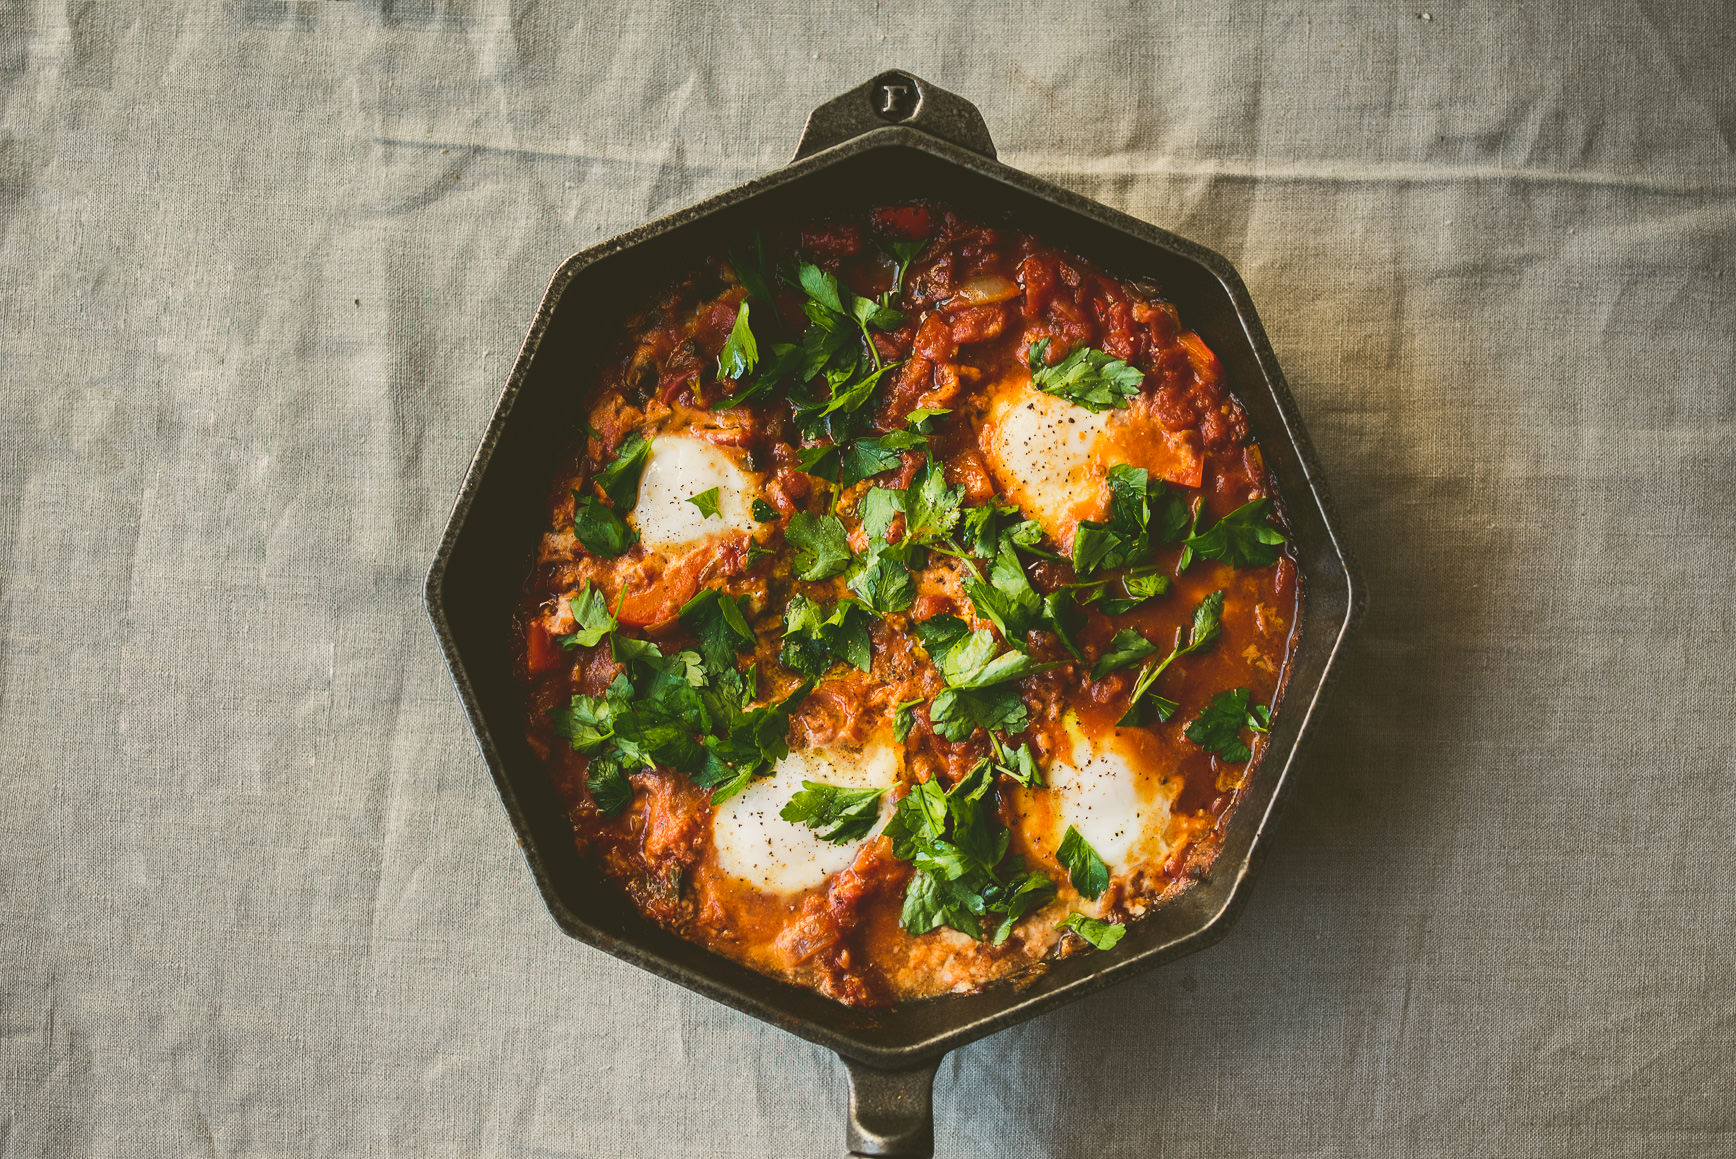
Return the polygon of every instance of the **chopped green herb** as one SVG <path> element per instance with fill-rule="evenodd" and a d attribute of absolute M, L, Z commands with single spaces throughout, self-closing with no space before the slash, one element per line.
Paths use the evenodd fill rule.
<path fill-rule="evenodd" d="M 1017 921 L 1053 896 L 1053 883 L 1037 871 L 1026 871 L 1017 858 L 1006 857 L 1010 834 L 998 824 L 991 792 L 993 773 L 987 761 L 980 762 L 948 791 L 932 780 L 915 785 L 897 805 L 885 831 L 892 842 L 894 855 L 911 863 L 914 870 L 905 896 L 900 923 L 907 932 L 917 936 L 947 925 L 982 941 L 986 936 L 997 945 L 1006 940 Z M 990 934 L 984 922 L 999 918 Z"/>
<path fill-rule="evenodd" d="M 772 522 L 779 518 L 779 511 L 760 497 L 752 499 L 751 512 L 756 521 L 762 523 Z"/>
<path fill-rule="evenodd" d="M 607 608 L 601 589 L 587 582 L 576 597 L 567 602 L 577 626 L 575 632 L 555 637 L 563 648 L 593 647 L 617 627 L 616 621 Z"/>
<path fill-rule="evenodd" d="M 783 820 L 807 825 L 823 840 L 836 844 L 848 844 L 867 836 L 878 819 L 880 801 L 886 790 L 851 788 L 804 780 L 801 788 L 781 810 L 780 816 Z"/>
<path fill-rule="evenodd" d="M 651 450 L 651 442 L 641 433 L 635 432 L 624 442 L 611 462 L 598 471 L 596 481 L 617 513 L 623 516 L 635 506 L 640 479 Z"/>
<path fill-rule="evenodd" d="M 871 614 L 857 601 L 845 597 L 830 609 L 797 592 L 786 607 L 784 616 L 785 632 L 779 661 L 786 667 L 809 676 L 819 677 L 835 662 L 848 663 L 865 672 L 871 670 Z"/>
<path fill-rule="evenodd" d="M 746 378 L 758 364 L 758 346 L 749 323 L 750 302 L 744 300 L 740 305 L 730 333 L 720 353 L 717 366 L 718 378 L 740 381 Z"/>
<path fill-rule="evenodd" d="M 1205 531 L 1190 533 L 1185 542 L 1184 551 L 1205 559 L 1221 560 L 1236 568 L 1263 567 L 1275 562 L 1286 538 L 1266 521 L 1271 499 L 1261 498 L 1239 507 Z"/>
<path fill-rule="evenodd" d="M 1024 787 L 1040 787 L 1044 783 L 1040 769 L 1028 743 L 1012 748 L 1004 745 L 997 735 L 991 733 L 990 738 L 993 756 L 992 765 L 995 772 L 1006 776 Z"/>
<path fill-rule="evenodd" d="M 1075 827 L 1069 826 L 1057 851 L 1057 858 L 1068 871 L 1071 883 L 1080 895 L 1090 900 L 1096 900 L 1108 888 L 1109 876 L 1106 864 Z"/>
<path fill-rule="evenodd" d="M 915 600 L 916 586 L 902 548 L 888 545 L 884 539 L 872 539 L 857 571 L 847 582 L 848 588 L 862 599 L 869 610 L 881 616 L 907 610 Z"/>
<path fill-rule="evenodd" d="M 617 816 L 630 804 L 633 796 L 633 787 L 620 760 L 611 755 L 599 755 L 591 759 L 585 771 L 585 782 L 593 803 L 599 812 L 607 816 Z"/>
<path fill-rule="evenodd" d="M 1153 644 L 1140 633 L 1132 629 L 1122 629 L 1116 633 L 1109 645 L 1092 669 L 1091 676 L 1092 680 L 1100 680 L 1109 673 L 1139 662 L 1157 651 L 1157 646 Z"/>
<path fill-rule="evenodd" d="M 626 524 L 617 512 L 606 505 L 595 496 L 575 491 L 573 525 L 575 537 L 588 552 L 606 558 L 615 558 L 622 554 L 638 540 L 637 532 Z"/>
<path fill-rule="evenodd" d="M 786 523 L 785 536 L 795 549 L 795 571 L 799 580 L 816 581 L 839 574 L 849 567 L 852 557 L 843 523 L 834 515 L 815 516 L 807 512 L 798 512 Z"/>
<path fill-rule="evenodd" d="M 1059 590 L 1043 596 L 1042 624 L 1058 636 L 1063 646 L 1079 661 L 1084 662 L 1084 656 L 1075 639 L 1085 620 L 1084 614 L 1071 593 L 1065 590 Z"/>
<path fill-rule="evenodd" d="M 1126 711 L 1118 724 L 1124 726 L 1139 725 L 1148 711 L 1160 721 L 1167 721 L 1179 707 L 1176 702 L 1160 696 L 1152 696 L 1148 702 L 1145 698 L 1156 679 L 1175 659 L 1201 651 L 1215 643 L 1220 635 L 1225 593 L 1221 590 L 1206 595 L 1196 607 L 1188 639 L 1185 645 L 1181 643 L 1179 630 L 1176 646 L 1161 662 L 1147 664 L 1136 683 Z"/>
<path fill-rule="evenodd" d="M 1238 688 L 1217 694 L 1201 713 L 1184 731 L 1188 739 L 1230 763 L 1240 763 L 1251 759 L 1251 750 L 1239 735 L 1244 727 L 1264 733 L 1269 728 L 1270 710 L 1257 714 L 1249 709 L 1250 689 Z"/>
<path fill-rule="evenodd" d="M 894 739 L 899 743 L 906 741 L 914 723 L 914 708 L 927 698 L 918 698 L 898 703 L 894 706 L 893 721 L 893 729 Z"/>
<path fill-rule="evenodd" d="M 689 497 L 688 502 L 692 503 L 706 518 L 718 517 L 720 512 L 720 488 L 714 487 Z"/>
<path fill-rule="evenodd" d="M 1145 378 L 1145 373 L 1102 351 L 1081 346 L 1053 366 L 1046 365 L 1050 341 L 1045 337 L 1030 346 L 1026 357 L 1035 387 L 1096 412 L 1126 406 L 1131 399 L 1137 396 Z"/>
<path fill-rule="evenodd" d="M 681 623 L 698 638 L 702 657 L 711 673 L 735 670 L 737 653 L 752 650 L 756 644 L 756 637 L 748 623 L 743 609 L 748 600 L 746 596 L 732 597 L 710 588 L 700 591 L 683 606 L 679 614 Z"/>
<path fill-rule="evenodd" d="M 1126 932 L 1125 926 L 1093 918 L 1074 912 L 1057 924 L 1056 928 L 1073 932 L 1099 950 L 1111 950 L 1118 944 Z"/>

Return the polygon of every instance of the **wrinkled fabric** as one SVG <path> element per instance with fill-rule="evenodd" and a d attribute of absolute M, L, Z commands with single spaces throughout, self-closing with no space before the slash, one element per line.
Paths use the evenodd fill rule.
<path fill-rule="evenodd" d="M 424 620 L 420 580 L 546 279 L 566 254 L 783 164 L 811 107 L 889 66 L 905 67 L 978 103 L 1005 161 L 1220 250 L 1240 267 L 1288 375 L 1368 582 L 1371 604 L 1245 914 L 1216 947 L 954 1053 L 935 1083 L 943 1155 L 1698 1156 L 1736 1153 L 1736 671 L 1729 559 L 1736 548 L 1736 89 L 1732 15 L 1720 4 L 1017 5 L 737 4 L 264 0 L 181 6 L 0 2 L 0 1156 L 751 1156 L 841 1151 L 844 1073 L 825 1052 L 566 939 L 546 916 Z"/>

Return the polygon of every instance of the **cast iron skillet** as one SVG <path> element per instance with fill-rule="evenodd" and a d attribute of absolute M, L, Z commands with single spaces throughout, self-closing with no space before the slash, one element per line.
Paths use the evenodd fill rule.
<path fill-rule="evenodd" d="M 932 1156 L 931 1078 L 945 1052 L 1195 950 L 1221 937 L 1242 901 L 1276 805 L 1361 602 L 1361 584 L 1336 531 L 1314 453 L 1244 285 L 1224 257 L 999 163 L 981 115 L 971 103 L 903 72 L 889 72 L 812 112 L 791 165 L 571 257 L 554 275 L 460 493 L 428 578 L 426 596 L 433 625 L 529 866 L 556 921 L 570 936 L 839 1053 L 850 1075 L 848 1143 L 852 1155 Z M 1190 890 L 1131 926 L 1117 950 L 1061 960 L 1028 987 L 916 1002 L 885 1010 L 854 1009 L 740 966 L 650 924 L 575 851 L 572 827 L 545 771 L 523 741 L 523 695 L 512 666 L 512 614 L 542 528 L 549 480 L 585 409 L 598 355 L 612 348 L 630 306 L 700 255 L 724 250 L 759 228 L 824 214 L 830 207 L 930 197 L 981 218 L 1002 218 L 1124 277 L 1154 280 L 1219 357 L 1275 478 L 1300 564 L 1303 598 L 1298 641 L 1267 748 L 1230 820 L 1214 870 Z"/>

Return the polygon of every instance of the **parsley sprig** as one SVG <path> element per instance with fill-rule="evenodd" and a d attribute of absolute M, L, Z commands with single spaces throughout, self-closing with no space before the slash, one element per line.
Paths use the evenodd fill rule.
<path fill-rule="evenodd" d="M 699 640 L 699 650 L 665 653 L 657 643 L 621 633 L 613 617 L 603 611 L 598 593 L 588 585 L 572 603 L 580 628 L 573 636 L 608 643 L 621 670 L 601 696 L 578 694 L 551 712 L 555 731 L 577 752 L 592 757 L 586 776 L 596 807 L 612 816 L 631 802 L 630 768 L 666 767 L 686 774 L 700 787 L 713 789 L 713 803 L 728 799 L 786 755 L 790 713 L 812 687 L 805 683 L 779 701 L 755 705 L 755 670 L 737 668 L 739 653 L 752 650 L 756 639 L 744 613 L 745 597 L 731 597 L 711 588 L 698 593 L 680 612 L 681 623 Z"/>
<path fill-rule="evenodd" d="M 650 440 L 636 431 L 622 444 L 612 461 L 598 471 L 594 479 L 595 489 L 575 489 L 573 524 L 575 535 L 581 545 L 594 554 L 607 558 L 618 557 L 638 540 L 637 532 L 625 524 L 624 517 L 636 504 L 640 479 L 650 452 Z M 601 491 L 603 499 L 599 498 L 595 491 Z"/>
<path fill-rule="evenodd" d="M 1153 716 L 1159 721 L 1168 721 L 1178 707 L 1176 702 L 1149 692 L 1157 679 L 1176 659 L 1208 649 L 1220 636 L 1225 593 L 1220 590 L 1206 595 L 1196 607 L 1186 642 L 1181 640 L 1181 631 L 1177 631 L 1175 644 L 1169 654 L 1160 661 L 1147 664 L 1136 681 L 1128 705 L 1117 725 L 1126 726 L 1146 723 Z"/>
<path fill-rule="evenodd" d="M 1251 758 L 1251 748 L 1240 737 L 1244 727 L 1260 733 L 1268 732 L 1270 723 L 1270 707 L 1263 705 L 1250 707 L 1251 691 L 1245 687 L 1218 693 L 1202 712 L 1184 731 L 1187 738 L 1229 763 L 1243 763 Z"/>
<path fill-rule="evenodd" d="M 1011 834 L 999 824 L 992 795 L 994 774 L 988 761 L 980 761 L 948 791 L 934 780 L 918 783 L 899 802 L 884 832 L 892 840 L 894 856 L 911 863 L 914 871 L 907 887 L 900 918 L 903 929 L 917 936 L 946 925 L 979 940 L 1003 944 L 1019 920 L 1054 897 L 1054 883 L 1039 871 L 1026 869 L 1020 859 L 1006 855 Z"/>
<path fill-rule="evenodd" d="M 852 788 L 804 780 L 801 788 L 781 810 L 779 815 L 783 820 L 807 825 L 820 839 L 836 844 L 848 844 L 867 836 L 879 817 L 880 801 L 887 790 Z"/>
<path fill-rule="evenodd" d="M 1027 352 L 1027 364 L 1032 374 L 1033 386 L 1096 412 L 1125 407 L 1139 392 L 1145 377 L 1145 373 L 1101 350 L 1080 346 L 1051 367 L 1047 362 L 1051 340 L 1044 338 L 1031 344 Z"/>
<path fill-rule="evenodd" d="M 1126 932 L 1125 925 L 1105 921 L 1074 912 L 1057 924 L 1057 929 L 1073 932 L 1098 950 L 1111 950 L 1117 945 Z"/>

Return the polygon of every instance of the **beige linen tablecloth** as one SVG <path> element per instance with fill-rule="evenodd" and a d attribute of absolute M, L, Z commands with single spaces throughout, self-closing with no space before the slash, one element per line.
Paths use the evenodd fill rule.
<path fill-rule="evenodd" d="M 1736 1154 L 1736 701 L 1733 697 L 1736 397 L 1736 17 L 1718 3 L 1548 4 L 738 4 L 261 0 L 175 5 L 7 0 L 0 21 L 0 1156 L 752 1156 L 838 1153 L 844 1076 L 829 1055 L 561 936 L 536 895 L 427 628 L 419 589 L 448 508 L 548 276 L 567 253 L 784 163 L 810 107 L 894 64 L 975 100 L 1008 162 L 1220 250 L 1239 266 L 1271 332 L 1366 570 L 1373 604 L 1252 901 L 1232 935 L 1211 950 L 954 1054 L 937 1077 L 938 1139 L 944 1155 L 1707 1156 Z"/>

